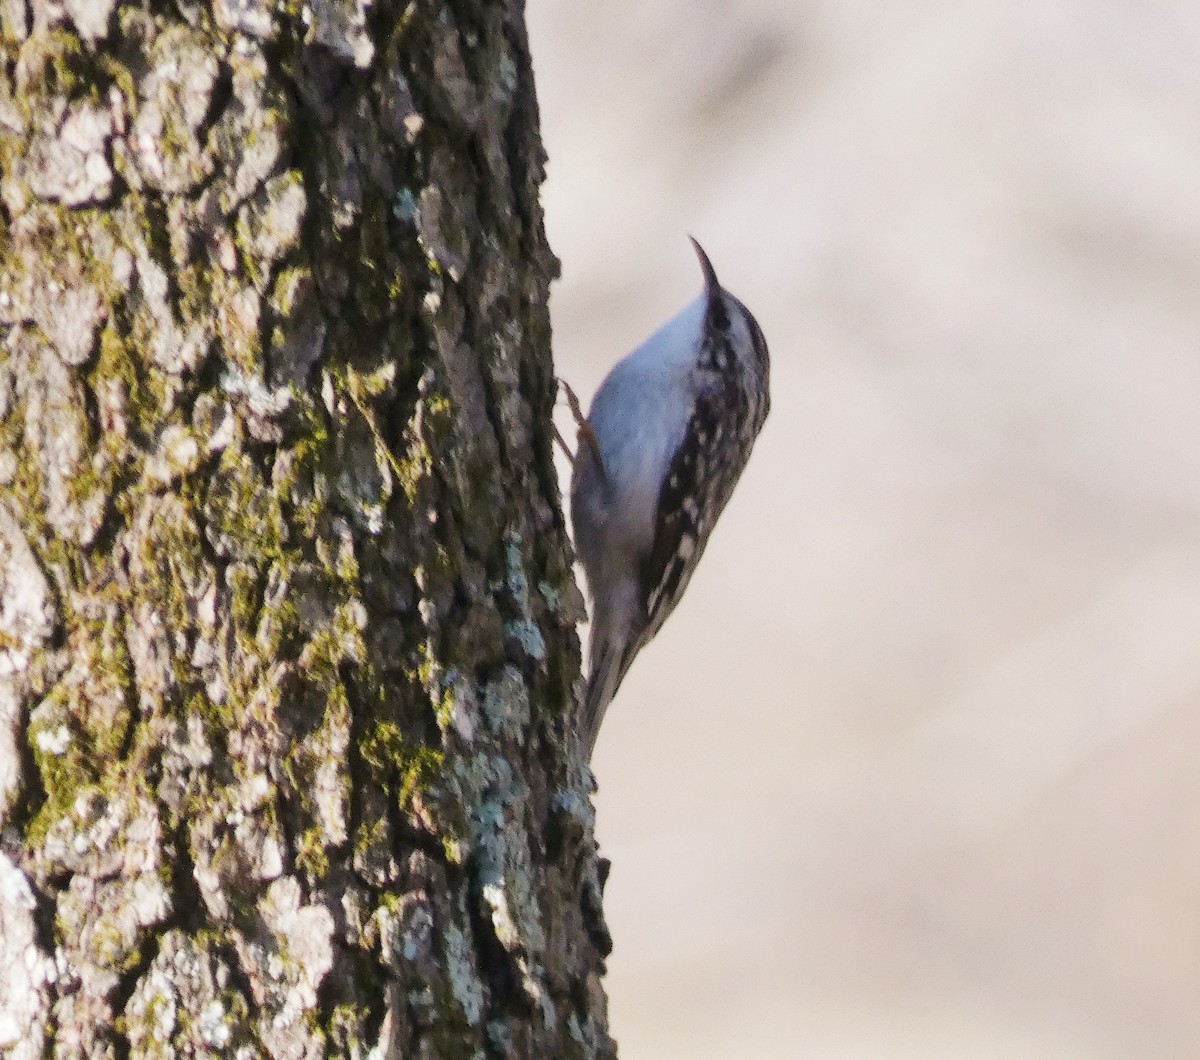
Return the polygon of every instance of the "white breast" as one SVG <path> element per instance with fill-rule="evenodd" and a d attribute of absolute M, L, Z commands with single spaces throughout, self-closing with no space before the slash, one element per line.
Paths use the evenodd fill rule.
<path fill-rule="evenodd" d="M 670 463 L 685 434 L 693 406 L 695 353 L 706 308 L 703 296 L 673 318 L 613 368 L 595 396 L 588 419 L 599 441 L 602 458 L 613 487 L 612 495 L 620 498 L 619 510 L 608 512 L 606 522 L 612 546 L 620 542 L 634 555 L 641 556 L 652 544 L 660 492 Z"/>

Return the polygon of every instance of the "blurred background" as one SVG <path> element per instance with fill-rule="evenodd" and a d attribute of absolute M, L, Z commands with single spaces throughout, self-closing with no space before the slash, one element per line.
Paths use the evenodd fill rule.
<path fill-rule="evenodd" d="M 772 347 L 773 409 L 752 461 L 680 609 L 637 662 L 609 714 L 597 753 L 599 838 L 613 865 L 606 906 L 617 949 L 609 961 L 610 1021 L 624 1060 L 737 1058 L 1118 1060 L 1200 1058 L 1200 5 L 1138 0 L 895 0 L 530 1 L 528 9 L 550 172 L 544 195 L 551 241 L 564 266 L 552 300 L 558 369 L 587 400 L 610 365 L 701 290 L 687 232 L 704 243 L 723 282 L 753 309 Z"/>

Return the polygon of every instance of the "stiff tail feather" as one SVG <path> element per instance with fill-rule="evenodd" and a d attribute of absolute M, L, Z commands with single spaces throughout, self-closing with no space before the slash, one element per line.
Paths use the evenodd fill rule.
<path fill-rule="evenodd" d="M 611 639 L 598 644 L 594 642 L 590 645 L 590 670 L 579 729 L 581 740 L 586 756 L 590 760 L 607 708 L 617 691 L 636 652 L 628 650 L 627 646 Z"/>

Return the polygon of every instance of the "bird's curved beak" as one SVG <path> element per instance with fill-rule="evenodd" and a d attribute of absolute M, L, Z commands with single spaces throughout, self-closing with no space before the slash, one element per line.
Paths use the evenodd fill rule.
<path fill-rule="evenodd" d="M 705 282 L 705 287 L 709 299 L 716 297 L 720 291 L 720 285 L 711 262 L 703 248 L 694 237 L 688 235 L 697 255 Z"/>

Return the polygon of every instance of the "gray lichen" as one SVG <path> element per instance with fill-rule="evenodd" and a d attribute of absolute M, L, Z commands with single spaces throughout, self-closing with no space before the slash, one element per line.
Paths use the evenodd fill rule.
<path fill-rule="evenodd" d="M 15 1060 L 31 1060 L 42 1055 L 45 1038 L 50 996 L 48 989 L 57 977 L 54 961 L 38 945 L 34 914 L 36 901 L 25 874 L 4 854 L 0 852 L 0 965 L 6 969 L 6 974 L 0 977 L 0 1049 Z"/>

